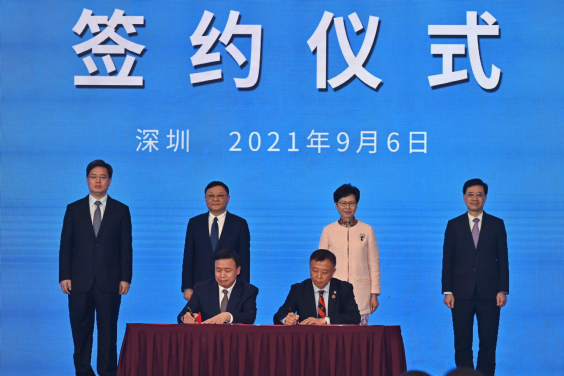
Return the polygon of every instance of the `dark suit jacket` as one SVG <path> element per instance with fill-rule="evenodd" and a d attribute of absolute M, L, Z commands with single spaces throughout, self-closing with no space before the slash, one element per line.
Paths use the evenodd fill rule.
<path fill-rule="evenodd" d="M 214 252 L 211 245 L 208 220 L 209 213 L 206 212 L 190 219 L 187 227 L 182 274 L 182 291 L 189 288 L 193 288 L 196 283 L 215 278 L 215 267 Z M 224 249 L 228 249 L 237 253 L 240 257 L 241 272 L 240 277 L 245 281 L 250 283 L 250 233 L 246 220 L 231 213 L 227 212 L 223 228 L 217 246 L 216 252 Z"/>
<path fill-rule="evenodd" d="M 442 292 L 453 292 L 455 299 L 470 299 L 476 289 L 481 299 L 495 299 L 498 292 L 509 292 L 509 277 L 507 235 L 503 220 L 483 212 L 482 224 L 477 248 L 475 248 L 472 236 L 467 213 L 453 219 L 449 221 L 446 229 L 443 249 Z"/>
<path fill-rule="evenodd" d="M 354 297 L 353 286 L 349 283 L 332 277 L 330 284 L 328 310 L 328 314 L 331 324 L 360 324 L 361 318 L 358 307 Z M 315 303 L 314 290 L 311 278 L 307 279 L 302 282 L 291 286 L 291 289 L 285 302 L 274 316 L 274 324 L 281 324 L 281 320 L 285 318 L 290 311 L 298 314 L 300 322 L 310 317 L 317 317 L 317 306 Z"/>
<path fill-rule="evenodd" d="M 248 324 L 253 324 L 255 320 L 257 311 L 256 304 L 256 299 L 259 292 L 258 288 L 253 285 L 247 283 L 239 277 L 238 277 L 228 302 L 227 310 L 233 317 L 233 323 Z M 188 311 L 188 307 L 195 313 L 200 313 L 203 321 L 220 314 L 219 287 L 215 279 L 211 280 L 200 282 L 195 285 L 193 296 L 180 313 L 177 318 L 178 323 L 182 323 L 181 319 Z"/>
<path fill-rule="evenodd" d="M 65 215 L 62 229 L 59 256 L 59 281 L 70 279 L 72 283 L 72 292 L 86 292 L 90 290 L 95 282 L 103 292 L 119 292 L 119 284 L 121 280 L 131 283 L 132 273 L 132 229 L 130 212 L 128 206 L 108 196 L 105 209 L 98 236 L 95 236 L 90 213 L 89 195 L 82 199 L 68 205 Z"/>

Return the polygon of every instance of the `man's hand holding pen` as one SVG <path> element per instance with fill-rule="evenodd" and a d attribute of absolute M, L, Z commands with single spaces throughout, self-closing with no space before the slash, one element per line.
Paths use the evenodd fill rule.
<path fill-rule="evenodd" d="M 183 316 L 182 320 L 184 324 L 197 324 L 197 318 L 199 314 L 193 314 L 193 313 L 189 307 L 188 308 L 188 312 Z"/>
<path fill-rule="evenodd" d="M 296 315 L 292 312 L 290 312 L 286 317 L 285 321 L 285 325 L 292 325 L 299 324 L 299 315 Z"/>

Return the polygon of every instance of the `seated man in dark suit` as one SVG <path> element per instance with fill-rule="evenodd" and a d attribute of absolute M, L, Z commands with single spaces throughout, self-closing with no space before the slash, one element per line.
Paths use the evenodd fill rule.
<path fill-rule="evenodd" d="M 256 317 L 256 299 L 259 292 L 258 288 L 246 282 L 238 276 L 241 272 L 240 259 L 238 254 L 226 249 L 215 253 L 215 278 L 197 283 L 194 287 L 194 292 L 190 300 L 177 317 L 178 323 L 193 324 L 197 323 L 197 316 L 201 315 L 202 324 L 217 324 L 230 323 L 253 324 Z"/>
<path fill-rule="evenodd" d="M 310 260 L 310 272 L 311 278 L 297 284 L 293 284 L 285 302 L 274 316 L 274 324 L 295 325 L 293 324 L 310 325 L 341 324 L 360 324 L 361 318 L 357 304 L 354 297 L 353 286 L 349 283 L 332 277 L 336 270 L 336 257 L 331 251 L 320 249 L 312 253 Z"/>

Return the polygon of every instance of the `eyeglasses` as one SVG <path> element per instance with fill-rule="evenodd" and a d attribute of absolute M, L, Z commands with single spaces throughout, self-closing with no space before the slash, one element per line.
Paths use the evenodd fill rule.
<path fill-rule="evenodd" d="M 222 200 L 229 195 L 219 194 L 217 195 L 209 194 L 204 196 L 206 197 L 205 198 L 209 200 L 212 200 L 216 198 L 220 200 Z"/>
<path fill-rule="evenodd" d="M 483 198 L 485 195 L 482 193 L 468 193 L 464 195 L 468 196 L 467 197 L 471 199 L 475 197 L 479 199 Z"/>
<path fill-rule="evenodd" d="M 99 178 L 100 180 L 104 180 L 108 179 L 108 176 L 104 175 L 89 175 L 88 178 L 92 180 L 97 180 Z"/>
<path fill-rule="evenodd" d="M 348 207 L 346 206 L 352 207 L 356 207 L 357 204 L 358 203 L 353 201 L 349 202 L 340 201 L 338 202 L 339 206 L 344 207 Z"/>

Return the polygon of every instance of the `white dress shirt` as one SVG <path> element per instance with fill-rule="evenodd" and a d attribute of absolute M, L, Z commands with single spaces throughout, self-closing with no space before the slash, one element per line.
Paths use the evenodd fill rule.
<path fill-rule="evenodd" d="M 91 195 L 89 195 L 89 202 L 91 218 L 92 222 L 93 222 L 95 212 L 97 207 L 95 204 L 96 200 L 101 202 L 100 208 L 101 214 L 101 218 L 102 220 L 105 212 L 105 211 L 108 195 L 107 197 L 107 193 L 103 198 L 99 199 L 97 199 Z"/>
<path fill-rule="evenodd" d="M 218 236 L 218 240 L 221 236 L 222 230 L 224 225 L 227 212 L 226 210 L 225 212 L 218 216 L 217 215 L 218 221 L 218 230 L 219 228 Z M 211 231 L 212 225 L 214 221 L 214 218 L 216 218 L 213 214 L 209 213 L 208 222 L 208 226 L 210 237 L 211 235 Z"/>
<path fill-rule="evenodd" d="M 469 220 L 470 230 L 472 231 L 475 224 L 474 221 L 475 217 L 479 219 L 478 226 L 479 231 L 481 231 L 481 228 L 483 216 L 483 211 L 476 217 L 472 216 L 469 212 L 467 213 Z"/>
<path fill-rule="evenodd" d="M 312 283 L 314 290 L 314 296 L 316 311 L 317 312 L 318 303 L 319 299 L 319 292 L 320 290 L 324 290 L 323 297 L 325 303 L 326 313 L 326 320 L 327 324 L 330 324 L 330 320 L 329 315 L 330 313 L 328 308 L 329 304 L 330 281 L 326 286 L 322 287 L 324 288 L 319 288 L 312 282 Z"/>
<path fill-rule="evenodd" d="M 221 286 L 218 283 L 219 291 L 219 304 L 221 308 L 221 301 L 222 301 L 224 296 L 223 291 L 225 288 Z M 227 291 L 228 300 L 230 299 L 232 291 L 236 283 L 236 279 L 232 286 L 226 289 Z M 225 321 L 228 323 L 232 323 L 233 321 L 233 316 L 230 314 L 232 313 L 226 312 L 229 313 L 230 317 L 229 321 Z"/>

